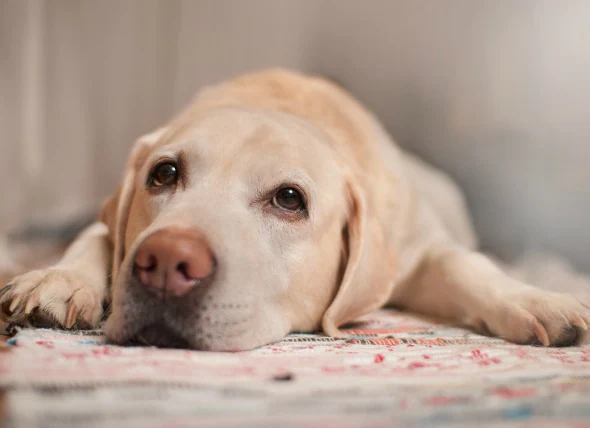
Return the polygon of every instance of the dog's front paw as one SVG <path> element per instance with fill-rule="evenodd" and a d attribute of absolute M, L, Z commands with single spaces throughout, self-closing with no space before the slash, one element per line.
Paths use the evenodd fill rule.
<path fill-rule="evenodd" d="M 93 328 L 97 326 L 103 314 L 102 302 L 104 298 L 103 293 L 103 287 L 93 285 L 91 278 L 87 278 L 82 274 L 73 270 L 56 267 L 32 271 L 15 278 L 0 290 L 0 314 L 5 321 L 22 325 L 69 328 Z"/>
<path fill-rule="evenodd" d="M 547 346 L 568 346 L 579 344 L 583 339 L 590 325 L 590 312 L 589 308 L 573 297 L 563 294 L 536 289 L 532 287 L 504 294 L 501 301 L 489 317 L 484 317 L 485 325 L 490 332 L 504 339 L 521 344 L 533 344 L 537 343 Z"/>

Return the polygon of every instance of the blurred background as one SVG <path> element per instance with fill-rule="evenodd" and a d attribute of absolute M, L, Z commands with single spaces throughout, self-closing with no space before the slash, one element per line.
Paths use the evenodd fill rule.
<path fill-rule="evenodd" d="M 580 269 L 590 273 L 590 1 L 498 0 L 491 2 L 467 0 L 312 0 L 100 0 L 0 0 L 0 237 L 0 246 L 10 255 L 10 239 L 66 234 L 95 215 L 101 202 L 115 187 L 133 140 L 163 123 L 189 101 L 198 88 L 255 68 L 281 66 L 329 76 L 340 82 L 377 114 L 400 145 L 449 172 L 465 190 L 484 248 L 509 261 L 520 256 L 525 250 L 538 249 L 564 255 Z"/>

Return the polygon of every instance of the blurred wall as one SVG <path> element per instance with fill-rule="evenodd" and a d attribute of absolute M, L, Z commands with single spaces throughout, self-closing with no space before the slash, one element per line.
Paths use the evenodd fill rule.
<path fill-rule="evenodd" d="M 399 143 L 453 174 L 466 191 L 484 246 L 505 258 L 511 259 L 530 247 L 563 253 L 584 270 L 590 271 L 590 170 L 588 166 L 590 149 L 590 1 L 500 0 L 489 2 L 466 0 L 373 0 L 364 2 L 348 0 L 288 1 L 280 0 L 117 0 L 89 1 L 59 0 L 0 0 L 0 167 L 2 171 L 0 219 L 5 228 L 27 223 L 53 222 L 90 213 L 117 182 L 129 146 L 136 137 L 160 124 L 189 100 L 200 86 L 252 68 L 280 65 L 335 77 L 378 114 Z"/>

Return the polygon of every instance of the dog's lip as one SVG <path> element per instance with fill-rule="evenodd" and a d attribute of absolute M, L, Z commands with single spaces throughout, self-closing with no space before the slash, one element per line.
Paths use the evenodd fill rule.
<path fill-rule="evenodd" d="M 169 295 L 164 299 L 154 298 L 151 289 L 139 283 L 138 279 L 133 274 L 130 268 L 127 274 L 124 269 L 117 279 L 123 283 L 118 284 L 124 291 L 119 304 L 115 304 L 104 328 L 107 339 L 111 343 L 125 346 L 130 345 L 142 345 L 141 340 L 135 341 L 142 332 L 151 328 L 162 329 L 167 329 L 178 339 L 173 342 L 182 343 L 172 347 L 199 350 L 208 350 L 208 345 L 202 341 L 209 341 L 198 332 L 199 326 L 196 317 L 192 328 L 191 319 L 191 313 L 202 310 L 206 307 L 229 311 L 232 315 L 222 321 L 229 321 L 220 331 L 218 326 L 205 326 L 205 337 L 211 327 L 211 331 L 216 337 L 215 341 L 220 339 L 232 341 L 243 335 L 249 330 L 247 321 L 255 315 L 255 311 L 252 305 L 243 301 L 215 302 L 205 295 L 199 296 L 200 292 L 206 293 L 208 287 L 196 287 L 195 292 L 179 297 Z M 235 351 L 246 349 L 239 346 L 230 346 Z M 126 302 L 137 302 L 137 306 L 129 306 Z M 202 319 L 207 312 L 202 312 L 198 319 Z M 165 345 L 157 344 L 156 346 L 170 347 Z M 191 298 L 196 300 L 190 305 Z"/>
<path fill-rule="evenodd" d="M 134 334 L 133 334 L 127 339 L 125 344 L 130 345 L 151 346 L 155 346 L 167 348 L 192 349 L 196 347 L 183 336 L 177 332 L 164 322 L 161 319 L 160 321 L 147 325 L 140 329 Z M 154 335 L 167 338 L 164 342 L 158 340 L 154 340 L 149 336 Z"/>
<path fill-rule="evenodd" d="M 106 324 L 104 330 L 108 341 L 121 346 L 154 346 L 166 348 L 174 348 L 198 350 L 207 350 L 211 347 L 204 343 L 213 338 L 206 339 L 207 331 L 199 333 L 196 331 L 197 327 L 195 324 L 195 330 L 191 329 L 186 330 L 175 328 L 170 322 L 166 320 L 167 316 L 163 314 L 157 318 L 146 322 L 140 318 L 134 317 L 130 320 L 122 320 L 118 323 L 112 322 Z M 225 327 L 220 337 L 218 331 L 216 340 L 222 338 L 226 341 L 241 337 L 250 330 L 247 325 L 241 325 L 237 328 Z M 150 330 L 154 330 L 158 333 L 167 335 L 172 339 L 169 343 L 165 343 L 151 340 L 145 336 Z M 232 346 L 228 350 L 235 352 L 252 348 L 243 348 L 239 346 Z"/>
<path fill-rule="evenodd" d="M 136 301 L 141 300 L 144 307 L 141 312 L 144 314 L 157 314 L 162 312 L 161 306 L 165 300 L 158 300 L 151 298 L 147 299 L 143 298 L 151 293 L 147 288 L 133 283 L 138 281 L 129 273 L 124 275 L 122 271 L 116 280 L 125 282 L 113 285 L 114 288 L 123 288 L 124 292 L 124 296 L 122 296 L 123 305 L 118 304 L 114 301 L 111 307 L 111 312 L 103 329 L 106 338 L 111 342 L 122 345 L 128 342 L 130 338 L 147 325 L 156 321 L 160 316 L 155 316 L 148 319 L 137 316 L 136 311 L 129 307 L 125 301 Z M 152 307 L 146 308 L 148 304 Z M 142 297 L 141 294 L 147 295 Z"/>
<path fill-rule="evenodd" d="M 108 341 L 121 346 L 155 346 L 161 348 L 188 349 L 189 350 L 210 350 L 214 343 L 209 344 L 207 343 L 211 338 L 205 339 L 206 333 L 194 334 L 184 334 L 178 331 L 165 321 L 163 317 L 156 321 L 142 325 L 137 325 L 132 328 L 125 325 L 121 326 L 115 332 L 111 330 L 106 334 Z M 225 330 L 223 336 L 224 340 L 239 338 L 249 329 L 240 329 L 237 331 Z M 252 348 L 242 347 L 233 345 L 221 351 L 237 352 Z M 165 336 L 165 340 L 160 339 Z M 155 335 L 155 338 L 150 336 Z"/>
<path fill-rule="evenodd" d="M 111 314 L 103 328 L 103 331 L 108 342 L 119 345 L 123 345 L 127 343 L 131 337 L 141 330 L 141 326 L 130 326 L 129 323 L 124 322 L 115 323 L 113 314 Z"/>

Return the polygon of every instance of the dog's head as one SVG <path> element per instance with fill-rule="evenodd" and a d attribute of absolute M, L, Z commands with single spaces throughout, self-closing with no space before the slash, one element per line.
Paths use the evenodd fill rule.
<path fill-rule="evenodd" d="M 154 345 L 213 350 L 245 350 L 278 340 L 291 331 L 312 331 L 322 327 L 328 334 L 337 334 L 339 325 L 383 303 L 389 291 L 388 282 L 374 283 L 377 269 L 387 275 L 390 268 L 381 264 L 384 248 L 382 230 L 367 221 L 371 208 L 345 160 L 318 129 L 290 115 L 253 110 L 220 108 L 158 131 L 139 140 L 133 148 L 121 187 L 104 205 L 102 217 L 109 229 L 114 248 L 112 310 L 105 329 L 107 336 L 117 343 L 142 342 Z"/>

